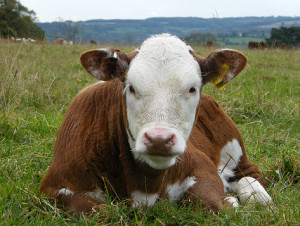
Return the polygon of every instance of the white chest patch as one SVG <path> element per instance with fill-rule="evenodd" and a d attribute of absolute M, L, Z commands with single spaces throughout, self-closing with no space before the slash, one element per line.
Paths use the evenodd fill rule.
<path fill-rule="evenodd" d="M 150 206 L 154 205 L 154 204 L 158 198 L 159 197 L 158 194 L 148 194 L 143 192 L 137 191 L 136 191 L 131 194 L 132 201 L 133 199 L 132 207 L 136 207 L 144 205 Z"/>
<path fill-rule="evenodd" d="M 196 177 L 187 177 L 182 183 L 176 182 L 175 184 L 169 185 L 167 187 L 166 191 L 168 195 L 169 199 L 170 202 L 173 203 L 180 199 L 183 194 L 196 183 L 195 178 Z"/>
<path fill-rule="evenodd" d="M 237 166 L 239 162 L 242 155 L 242 149 L 239 143 L 236 139 L 233 139 L 232 142 L 228 142 L 223 148 L 221 152 L 221 161 L 219 166 L 218 167 L 218 173 L 223 182 L 225 191 L 225 193 L 229 187 L 230 189 L 230 185 L 228 182 L 229 178 L 234 176 L 234 172 L 233 171 Z"/>

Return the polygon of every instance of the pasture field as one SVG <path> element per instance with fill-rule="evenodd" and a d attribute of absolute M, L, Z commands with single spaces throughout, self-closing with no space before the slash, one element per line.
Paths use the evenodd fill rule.
<path fill-rule="evenodd" d="M 97 81 L 82 68 L 78 60 L 81 53 L 95 47 L 89 46 L 79 46 L 27 45 L 0 42 L 0 225 L 38 224 L 43 225 L 76 225 L 109 224 L 132 225 L 136 224 L 173 225 L 181 224 L 228 225 L 299 225 L 299 202 L 300 198 L 299 179 L 299 136 L 300 132 L 299 117 L 300 83 L 300 50 L 240 50 L 249 58 L 248 67 L 221 92 L 208 84 L 203 90 L 215 98 L 237 125 L 243 136 L 249 158 L 259 165 L 269 186 L 267 190 L 273 199 L 274 205 L 267 208 L 258 205 L 242 204 L 236 212 L 223 211 L 218 214 L 203 213 L 200 208 L 183 203 L 171 204 L 165 200 L 150 208 L 128 208 L 123 201 L 111 200 L 101 206 L 93 216 L 82 216 L 78 219 L 67 215 L 56 206 L 55 202 L 39 194 L 39 186 L 52 160 L 56 135 L 70 102 L 81 89 L 89 84 Z M 194 49 L 201 55 L 207 55 L 210 50 L 200 47 Z M 135 47 L 118 47 L 128 52 Z"/>

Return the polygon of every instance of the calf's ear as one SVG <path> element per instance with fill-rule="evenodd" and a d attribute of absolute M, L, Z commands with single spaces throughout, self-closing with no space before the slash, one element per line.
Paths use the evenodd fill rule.
<path fill-rule="evenodd" d="M 194 57 L 199 64 L 201 70 L 203 81 L 203 85 L 210 81 L 212 85 L 217 87 L 220 90 L 224 88 L 228 82 L 237 76 L 245 67 L 247 62 L 247 58 L 241 53 L 237 51 L 224 49 L 225 50 L 218 50 L 213 52 L 206 57 L 198 56 L 195 52 L 191 51 L 190 52 Z"/>
<path fill-rule="evenodd" d="M 107 81 L 116 78 L 118 78 L 123 81 L 126 75 L 127 70 L 131 60 L 135 56 L 137 52 L 135 51 L 131 53 L 127 54 L 117 49 L 111 48 L 105 48 L 107 49 L 91 50 L 84 53 L 80 55 L 80 61 L 83 66 L 87 71 L 89 73 L 99 80 Z"/>

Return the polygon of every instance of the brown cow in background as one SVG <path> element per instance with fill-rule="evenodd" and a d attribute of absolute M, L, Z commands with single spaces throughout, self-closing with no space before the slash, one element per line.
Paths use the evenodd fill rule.
<path fill-rule="evenodd" d="M 205 43 L 205 47 L 208 47 L 209 48 L 214 46 L 214 43 L 211 41 L 209 41 Z"/>
<path fill-rule="evenodd" d="M 63 38 L 59 38 L 55 40 L 54 39 L 53 44 L 59 45 L 63 45 L 64 39 Z"/>
<path fill-rule="evenodd" d="M 90 44 L 93 45 L 97 45 L 97 42 L 94 40 L 90 40 Z"/>
<path fill-rule="evenodd" d="M 73 41 L 68 41 L 63 39 L 63 38 L 59 38 L 55 40 L 54 39 L 53 44 L 58 45 L 73 45 Z"/>
<path fill-rule="evenodd" d="M 255 41 L 249 41 L 248 46 L 249 49 L 264 49 L 269 47 L 267 43 L 264 41 L 257 42 Z"/>
<path fill-rule="evenodd" d="M 268 48 L 269 47 L 267 43 L 265 41 L 261 41 L 259 42 L 260 44 L 260 48 L 263 49 Z"/>
<path fill-rule="evenodd" d="M 287 44 L 285 43 L 281 43 L 279 47 L 281 49 L 286 49 L 287 48 Z"/>

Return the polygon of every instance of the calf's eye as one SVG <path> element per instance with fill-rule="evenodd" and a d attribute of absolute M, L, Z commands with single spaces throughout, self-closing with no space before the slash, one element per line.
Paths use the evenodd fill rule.
<path fill-rule="evenodd" d="M 196 92 L 196 88 L 194 87 L 193 87 L 189 89 L 189 94 L 194 94 Z"/>
<path fill-rule="evenodd" d="M 136 94 L 136 93 L 132 85 L 130 85 L 129 88 L 130 93 L 134 95 Z"/>

